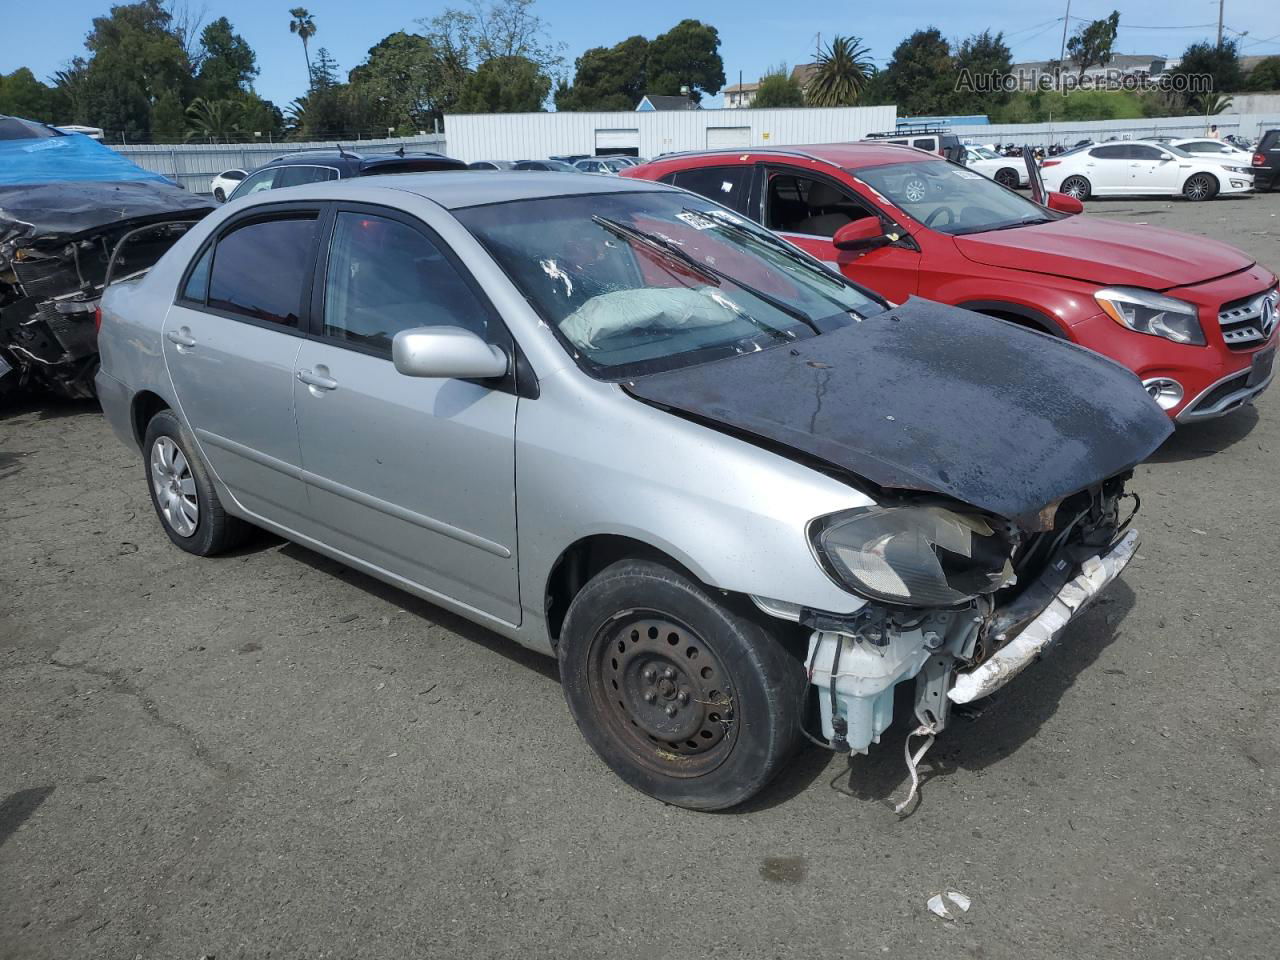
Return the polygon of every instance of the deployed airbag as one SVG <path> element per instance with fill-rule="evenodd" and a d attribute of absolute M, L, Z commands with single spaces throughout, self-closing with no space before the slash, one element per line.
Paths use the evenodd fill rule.
<path fill-rule="evenodd" d="M 619 290 L 593 297 L 564 319 L 560 325 L 561 332 L 579 348 L 593 350 L 598 348 L 601 340 L 633 329 L 652 328 L 676 330 L 717 326 L 731 322 L 739 315 L 735 306 L 711 287 L 695 289 L 675 287 L 671 288 L 643 288 Z"/>

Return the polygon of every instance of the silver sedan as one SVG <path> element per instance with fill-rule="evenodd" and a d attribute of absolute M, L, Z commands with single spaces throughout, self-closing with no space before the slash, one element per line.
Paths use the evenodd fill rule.
<path fill-rule="evenodd" d="M 1171 429 L 1135 378 L 1106 359 L 1014 325 L 916 299 L 895 307 L 723 206 L 671 187 L 623 178 L 503 171 L 348 180 L 277 190 L 224 205 L 187 233 L 146 276 L 111 285 L 102 302 L 100 400 L 117 434 L 140 452 L 160 525 L 176 547 L 203 556 L 232 548 L 256 527 L 268 529 L 558 658 L 569 708 L 587 740 L 624 781 L 668 802 L 709 810 L 745 801 L 779 772 L 804 734 L 836 750 L 866 752 L 892 720 L 894 687 L 913 683 L 918 731 L 932 737 L 946 726 L 951 704 L 985 695 L 1022 669 L 1125 564 L 1137 543 L 1124 504 L 1126 475 Z"/>

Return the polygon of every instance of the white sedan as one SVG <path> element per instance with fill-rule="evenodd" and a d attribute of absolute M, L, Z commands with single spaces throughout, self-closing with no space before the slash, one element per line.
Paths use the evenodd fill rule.
<path fill-rule="evenodd" d="M 1253 188 L 1253 176 L 1247 165 L 1237 166 L 1194 156 L 1175 147 L 1143 142 L 1124 141 L 1089 145 L 1046 160 L 1040 165 L 1046 190 L 1064 193 L 1082 201 L 1094 196 L 1180 195 L 1191 201 L 1207 200 L 1219 195 L 1246 193 Z"/>
<path fill-rule="evenodd" d="M 1252 153 L 1235 146 L 1227 142 L 1210 138 L 1195 138 L 1171 141 L 1169 145 L 1200 159 L 1212 160 L 1223 164 L 1248 167 L 1252 164 Z"/>
<path fill-rule="evenodd" d="M 1009 188 L 1028 185 L 1028 172 L 1021 157 L 1010 157 L 1004 156 L 986 147 L 978 146 L 967 146 L 965 164 L 967 168 L 984 175 Z"/>

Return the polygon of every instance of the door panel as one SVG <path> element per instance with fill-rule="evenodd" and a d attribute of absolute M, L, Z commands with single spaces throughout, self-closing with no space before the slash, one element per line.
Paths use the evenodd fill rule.
<path fill-rule="evenodd" d="M 293 528 L 305 514 L 305 491 L 300 479 L 301 459 L 292 405 L 294 362 L 302 340 L 298 333 L 315 245 L 317 211 L 289 210 L 230 225 L 190 271 L 180 300 L 168 311 L 163 328 L 163 351 L 176 400 L 211 468 L 237 501 L 250 512 Z"/>
<path fill-rule="evenodd" d="M 320 338 L 306 340 L 296 359 L 293 387 L 312 534 L 316 539 L 423 587 L 511 623 L 520 622 L 516 559 L 515 440 L 516 395 L 492 385 L 454 379 L 415 378 L 399 375 L 390 359 L 391 339 L 401 330 L 434 325 L 460 326 L 496 343 L 507 336 L 441 243 L 407 220 L 344 209 L 337 213 L 324 271 L 322 300 L 313 326 Z"/>

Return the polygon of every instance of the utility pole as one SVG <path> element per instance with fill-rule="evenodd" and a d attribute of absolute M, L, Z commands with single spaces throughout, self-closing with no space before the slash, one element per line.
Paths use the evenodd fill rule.
<path fill-rule="evenodd" d="M 1225 0 L 1219 0 L 1219 13 L 1217 27 L 1217 48 L 1221 48 L 1222 44 L 1223 22 L 1224 4 Z"/>
<path fill-rule="evenodd" d="M 1060 68 L 1065 62 L 1065 54 L 1070 18 L 1070 0 L 1067 0 L 1066 11 L 1064 18 L 1064 27 L 1059 62 Z"/>

